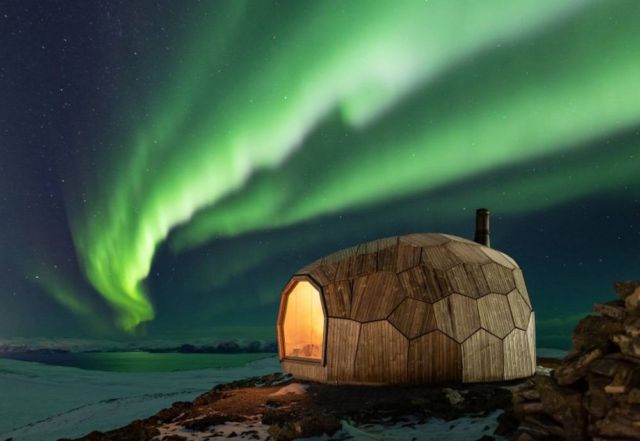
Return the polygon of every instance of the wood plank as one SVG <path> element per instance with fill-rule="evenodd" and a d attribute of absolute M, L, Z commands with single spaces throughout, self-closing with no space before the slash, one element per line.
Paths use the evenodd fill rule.
<path fill-rule="evenodd" d="M 472 334 L 479 329 L 481 325 L 476 300 L 457 294 L 453 294 L 448 297 L 450 305 L 454 335 L 452 337 L 460 342 L 467 338 Z"/>
<path fill-rule="evenodd" d="M 398 236 L 393 236 L 391 237 L 383 238 L 368 242 L 363 245 L 363 253 L 372 253 L 370 254 L 376 253 L 384 249 L 398 245 Z"/>
<path fill-rule="evenodd" d="M 535 316 L 535 312 L 531 311 L 530 320 L 527 329 L 527 338 L 529 346 L 531 365 L 532 370 L 535 371 L 537 363 L 536 346 L 536 333 Z"/>
<path fill-rule="evenodd" d="M 435 247 L 427 247 L 422 250 L 422 263 L 431 268 L 443 270 L 447 270 L 459 264 L 463 263 L 462 260 L 444 246 L 437 246 Z"/>
<path fill-rule="evenodd" d="M 516 288 L 513 271 L 494 262 L 482 266 L 486 279 L 492 293 L 507 294 Z"/>
<path fill-rule="evenodd" d="M 438 329 L 458 342 L 462 342 L 481 327 L 479 315 L 476 300 L 470 298 L 459 294 L 452 294 L 446 298 L 433 304 L 433 309 Z"/>
<path fill-rule="evenodd" d="M 388 319 L 391 323 L 407 337 L 411 339 L 427 333 L 436 329 L 437 327 L 433 310 L 432 305 L 411 298 L 407 298 L 392 312 Z"/>
<path fill-rule="evenodd" d="M 458 382 L 462 380 L 462 361 L 461 346 L 456 342 L 441 332 L 435 331 L 411 341 L 409 346 L 408 365 L 408 369 L 409 381 L 413 383 L 426 383 L 433 384 L 449 382 Z"/>
<path fill-rule="evenodd" d="M 453 325 L 451 310 L 450 311 L 451 306 L 448 297 L 436 302 L 432 305 L 437 328 L 439 330 L 444 334 L 451 337 L 455 336 Z"/>
<path fill-rule="evenodd" d="M 510 334 L 506 336 L 503 342 L 504 358 L 504 380 L 527 377 L 533 375 L 535 369 L 532 369 L 531 354 L 529 348 L 528 336 L 526 331 L 519 329 L 514 329 Z"/>
<path fill-rule="evenodd" d="M 481 249 L 482 247 L 476 243 L 472 244 L 458 241 L 452 241 L 447 244 L 446 247 L 464 262 L 481 264 L 488 263 L 492 261 Z"/>
<path fill-rule="evenodd" d="M 477 292 L 479 296 L 485 295 L 490 292 L 490 288 L 486 280 L 482 267 L 478 264 L 469 264 L 465 263 L 464 267 L 466 271 L 469 276 L 473 281 L 476 287 Z"/>
<path fill-rule="evenodd" d="M 378 271 L 391 271 L 395 272 L 396 270 L 398 251 L 398 246 L 390 246 L 392 247 L 385 248 L 378 251 L 377 256 L 377 267 Z"/>
<path fill-rule="evenodd" d="M 506 296 L 499 294 L 490 294 L 478 299 L 477 303 L 480 317 L 481 327 L 488 331 L 501 339 L 507 336 L 515 327 L 511 312 L 510 304 Z"/>
<path fill-rule="evenodd" d="M 331 283 L 335 278 L 337 268 L 337 264 L 319 264 L 312 266 L 308 266 L 298 272 L 297 274 L 305 275 L 309 275 L 313 280 L 321 286 L 324 286 Z"/>
<path fill-rule="evenodd" d="M 429 269 L 426 273 L 434 276 L 443 298 L 450 294 L 454 293 L 454 291 L 450 284 L 448 279 L 446 276 L 446 271 L 442 270 L 434 269 Z"/>
<path fill-rule="evenodd" d="M 347 318 L 350 316 L 352 299 L 351 286 L 350 282 L 347 279 L 329 284 L 323 288 L 323 293 L 328 315 L 330 317 L 343 318 Z"/>
<path fill-rule="evenodd" d="M 350 382 L 355 380 L 354 374 L 355 358 L 361 325 L 357 322 L 350 320 L 329 318 L 328 322 L 327 345 L 327 381 L 337 384 Z"/>
<path fill-rule="evenodd" d="M 352 306 L 350 318 L 361 322 L 379 320 L 387 318 L 394 308 L 405 298 L 405 294 L 395 273 L 386 271 L 384 272 L 378 272 L 355 279 L 353 286 Z"/>
<path fill-rule="evenodd" d="M 354 374 L 356 381 L 363 383 L 379 383 L 392 384 L 405 383 L 407 379 L 407 370 L 408 340 L 386 320 L 362 324 L 360 337 L 356 357 Z"/>
<path fill-rule="evenodd" d="M 442 236 L 451 240 L 451 241 L 455 241 L 465 243 L 476 245 L 478 244 L 475 241 L 458 236 L 447 234 L 439 234 Z"/>
<path fill-rule="evenodd" d="M 355 257 L 349 276 L 351 278 L 372 273 L 377 270 L 377 253 L 371 253 L 367 254 L 361 254 Z"/>
<path fill-rule="evenodd" d="M 501 252 L 492 248 L 484 247 L 479 247 L 480 251 L 482 252 L 494 262 L 509 269 L 514 269 L 518 267 L 518 266 L 513 259 Z"/>
<path fill-rule="evenodd" d="M 503 344 L 502 340 L 482 329 L 481 329 L 462 343 L 463 382 L 472 382 L 499 381 L 503 379 L 504 367 Z"/>
<path fill-rule="evenodd" d="M 282 360 L 282 367 L 283 371 L 289 373 L 297 378 L 322 382 L 326 381 L 326 368 L 319 363 L 301 362 L 291 360 Z"/>
<path fill-rule="evenodd" d="M 513 272 L 514 279 L 516 288 L 524 300 L 531 309 L 533 309 L 532 305 L 524 279 L 524 277 L 521 269 L 517 267 Z"/>
<path fill-rule="evenodd" d="M 529 322 L 531 310 L 517 290 L 515 290 L 506 295 L 509 303 L 515 326 L 520 329 L 525 330 L 527 329 Z"/>
<path fill-rule="evenodd" d="M 337 269 L 335 279 L 337 281 L 345 280 L 366 274 L 365 265 L 363 255 L 356 255 L 337 262 Z M 369 265 L 369 269 L 371 272 L 375 271 L 375 258 L 371 258 Z M 364 255 L 368 257 L 373 255 Z M 373 266 L 370 265 L 372 261 Z"/>
<path fill-rule="evenodd" d="M 514 268 L 519 268 L 519 266 L 515 260 L 512 257 L 505 253 L 500 252 L 500 253 L 509 263 L 511 268 L 516 269 Z M 509 265 L 504 265 L 507 266 Z"/>
<path fill-rule="evenodd" d="M 397 259 L 396 266 L 396 272 L 401 272 L 416 266 L 420 264 L 421 258 L 422 248 L 402 243 L 398 245 Z"/>
<path fill-rule="evenodd" d="M 402 243 L 419 247 L 423 247 L 443 245 L 451 240 L 438 234 L 422 233 L 416 233 L 414 234 L 410 234 L 398 237 L 401 244 Z"/>
<path fill-rule="evenodd" d="M 453 292 L 465 295 L 472 298 L 477 298 L 480 296 L 475 282 L 471 275 L 466 270 L 464 265 L 458 265 L 446 271 L 446 275 Z"/>
<path fill-rule="evenodd" d="M 446 294 L 442 292 L 434 271 L 426 268 L 421 265 L 397 274 L 400 282 L 406 294 L 412 298 L 430 303 L 435 302 L 443 298 Z"/>

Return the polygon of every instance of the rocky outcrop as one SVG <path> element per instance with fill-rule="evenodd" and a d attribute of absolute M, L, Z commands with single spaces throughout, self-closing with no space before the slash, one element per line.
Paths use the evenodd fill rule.
<path fill-rule="evenodd" d="M 620 282 L 613 285 L 619 299 L 594 306 L 593 311 L 599 315 L 587 317 L 580 321 L 573 333 L 573 349 L 550 376 L 536 375 L 514 391 L 513 400 L 513 414 L 520 423 L 513 439 L 519 441 L 552 440 L 580 441 L 587 440 L 640 440 L 640 282 Z"/>
<path fill-rule="evenodd" d="M 511 393 L 509 389 L 514 383 L 455 385 L 448 387 L 418 386 L 336 386 L 295 380 L 284 374 L 277 374 L 247 379 L 219 386 L 190 402 L 178 402 L 150 417 L 109 432 L 93 432 L 79 439 L 85 441 L 183 441 L 199 439 L 224 439 L 229 438 L 280 441 L 334 434 L 341 429 L 343 420 L 358 426 L 374 424 L 410 426 L 424 424 L 433 417 L 453 423 L 458 419 L 466 417 L 481 421 L 511 406 Z M 478 438 L 487 441 L 494 438 L 491 434 Z"/>

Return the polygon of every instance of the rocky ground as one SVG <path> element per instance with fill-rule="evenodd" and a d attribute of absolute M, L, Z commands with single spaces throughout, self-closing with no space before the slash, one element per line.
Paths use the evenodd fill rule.
<path fill-rule="evenodd" d="M 523 386 L 516 389 L 514 395 L 513 415 L 521 422 L 513 438 L 519 441 L 548 440 L 580 441 L 585 440 L 608 441 L 619 441 L 640 440 L 640 282 L 620 282 L 613 285 L 619 298 L 607 303 L 594 305 L 593 311 L 598 315 L 589 316 L 580 321 L 573 333 L 573 349 L 550 376 L 536 375 Z"/>
<path fill-rule="evenodd" d="M 564 360 L 538 360 L 539 367 L 535 376 L 526 380 L 497 384 L 451 385 L 447 387 L 393 387 L 333 386 L 295 380 L 280 373 L 220 385 L 191 402 L 178 402 L 147 419 L 135 421 L 124 427 L 106 433 L 92 432 L 78 441 L 184 441 L 226 439 L 287 440 L 315 437 L 319 439 L 363 439 L 344 428 L 379 427 L 383 436 L 365 439 L 374 439 L 515 440 L 621 441 L 640 440 L 640 282 L 615 283 L 619 299 L 593 307 L 596 313 L 581 320 L 573 333 L 573 349 Z M 420 428 L 417 435 L 384 437 L 388 433 Z"/>
<path fill-rule="evenodd" d="M 165 441 L 210 440 L 228 438 L 286 440 L 317 436 L 334 436 L 338 439 L 355 439 L 340 429 L 346 424 L 357 428 L 377 424 L 388 427 L 415 427 L 435 419 L 449 423 L 449 430 L 453 430 L 466 416 L 468 423 L 481 423 L 478 429 L 479 436 L 471 439 L 493 440 L 497 424 L 495 418 L 511 405 L 512 395 L 510 388 L 522 383 L 465 385 L 458 387 L 395 387 L 335 386 L 297 381 L 285 375 L 278 373 L 267 376 L 252 378 L 218 386 L 191 402 L 178 402 L 147 419 L 135 421 L 124 427 L 107 433 L 93 432 L 82 438 L 83 441 L 122 441 L 161 440 Z M 492 417 L 495 425 L 486 424 Z"/>

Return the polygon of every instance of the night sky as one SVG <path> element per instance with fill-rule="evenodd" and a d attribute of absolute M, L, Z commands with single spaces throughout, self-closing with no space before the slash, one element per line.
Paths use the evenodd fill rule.
<path fill-rule="evenodd" d="M 472 238 L 475 207 L 487 206 L 492 212 L 492 245 L 514 257 L 523 268 L 537 315 L 540 346 L 567 347 L 571 326 L 597 302 L 611 298 L 613 280 L 640 278 L 640 1 L 408 1 L 389 3 L 370 1 L 323 2 L 305 1 L 1 1 L 0 11 L 0 338 L 75 337 L 118 340 L 252 338 L 273 339 L 280 290 L 298 268 L 337 249 L 380 237 L 413 232 L 445 232 Z"/>

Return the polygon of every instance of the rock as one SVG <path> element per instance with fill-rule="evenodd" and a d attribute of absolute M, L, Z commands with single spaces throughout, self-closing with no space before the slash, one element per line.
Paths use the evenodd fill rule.
<path fill-rule="evenodd" d="M 174 402 L 170 408 L 163 409 L 156 414 L 157 419 L 162 422 L 170 422 L 177 417 L 182 414 L 188 411 L 193 405 L 189 402 Z"/>
<path fill-rule="evenodd" d="M 604 417 L 613 404 L 613 400 L 611 396 L 605 392 L 604 387 L 609 384 L 611 380 L 610 378 L 597 375 L 590 375 L 588 378 L 588 382 L 589 386 L 586 392 L 585 391 L 583 404 L 587 412 L 591 415 L 591 419 L 595 418 L 598 419 Z"/>
<path fill-rule="evenodd" d="M 341 422 L 336 418 L 328 414 L 307 415 L 300 419 L 288 421 L 281 425 L 279 424 L 273 425 L 267 430 L 275 441 L 287 441 L 315 436 L 321 436 L 325 434 L 332 435 L 341 428 Z"/>
<path fill-rule="evenodd" d="M 621 394 L 626 393 L 628 389 L 640 384 L 640 367 L 629 363 L 620 368 L 614 375 L 612 382 L 605 387 L 605 392 L 612 394 Z"/>
<path fill-rule="evenodd" d="M 632 314 L 640 312 L 640 285 L 630 294 L 624 300 L 626 312 Z"/>
<path fill-rule="evenodd" d="M 593 349 L 577 355 L 561 364 L 554 372 L 553 377 L 555 378 L 559 385 L 569 385 L 574 383 L 585 376 L 591 363 L 604 355 L 602 348 L 597 347 Z"/>
<path fill-rule="evenodd" d="M 617 334 L 612 337 L 613 342 L 617 344 L 623 354 L 636 358 L 640 358 L 640 339 L 635 339 L 625 334 Z"/>
<path fill-rule="evenodd" d="M 550 377 L 537 373 L 525 388 L 514 390 L 512 413 L 521 423 L 513 439 L 524 441 L 558 440 L 575 441 L 590 439 L 602 441 L 621 441 L 640 440 L 640 282 L 622 282 L 614 286 L 621 299 L 593 306 L 593 310 L 602 315 L 586 317 L 578 323 L 573 334 L 573 347 L 570 353 L 553 372 Z"/>
<path fill-rule="evenodd" d="M 623 281 L 614 283 L 614 289 L 620 298 L 625 299 L 629 295 L 633 293 L 640 285 L 640 281 Z"/>
<path fill-rule="evenodd" d="M 520 396 L 527 400 L 538 400 L 540 399 L 540 395 L 538 391 L 534 389 L 527 389 L 519 393 Z"/>
<path fill-rule="evenodd" d="M 620 408 L 613 408 L 603 419 L 596 421 L 594 425 L 598 435 L 609 437 L 621 437 L 625 439 L 640 439 L 640 410 L 638 407 L 624 409 Z"/>
<path fill-rule="evenodd" d="M 615 320 L 623 320 L 625 316 L 625 305 L 624 301 L 620 300 L 615 300 L 602 304 L 595 304 L 592 309 L 594 313 L 595 312 L 600 314 L 605 317 L 611 318 Z"/>
<path fill-rule="evenodd" d="M 624 332 L 624 327 L 621 321 L 612 319 L 607 317 L 597 316 L 587 316 L 578 323 L 573 333 L 572 340 L 573 340 L 574 352 L 582 352 L 595 347 L 600 347 L 605 348 L 610 345 L 611 336 L 615 334 L 619 334 Z"/>
<path fill-rule="evenodd" d="M 640 404 L 640 390 L 639 388 L 635 388 L 631 390 L 630 390 L 628 394 L 627 395 L 626 400 L 628 403 L 635 404 Z"/>
<path fill-rule="evenodd" d="M 614 358 L 610 357 L 605 357 L 593 361 L 589 366 L 589 372 L 602 376 L 613 377 L 618 367 L 619 361 Z"/>
<path fill-rule="evenodd" d="M 543 411 L 544 407 L 542 403 L 540 402 L 525 402 L 520 405 L 523 414 L 539 413 Z"/>
<path fill-rule="evenodd" d="M 183 423 L 183 427 L 190 430 L 199 431 L 203 431 L 213 426 L 224 424 L 228 422 L 239 422 L 246 421 L 247 417 L 242 415 L 216 414 L 210 414 L 203 417 L 195 419 L 190 420 Z"/>
<path fill-rule="evenodd" d="M 447 399 L 452 406 L 456 406 L 464 401 L 464 397 L 457 391 L 450 388 L 443 388 L 442 390 L 444 393 Z"/>
<path fill-rule="evenodd" d="M 624 331 L 629 337 L 634 338 L 640 338 L 640 316 L 628 316 L 624 322 Z"/>
<path fill-rule="evenodd" d="M 526 432 L 520 432 L 515 436 L 514 441 L 536 441 L 536 439 L 528 433 Z"/>
<path fill-rule="evenodd" d="M 524 420 L 524 424 L 522 428 L 536 434 L 544 434 L 545 437 L 549 437 L 553 436 L 563 438 L 565 432 L 563 426 L 558 424 L 555 420 L 544 414 L 538 415 L 527 415 Z"/>
<path fill-rule="evenodd" d="M 546 413 L 563 426 L 565 438 L 570 441 L 579 441 L 586 440 L 586 411 L 582 405 L 583 397 L 581 392 L 571 388 L 559 386 L 553 378 L 549 377 L 538 377 L 535 381 L 535 386 L 541 397 L 541 402 Z"/>

